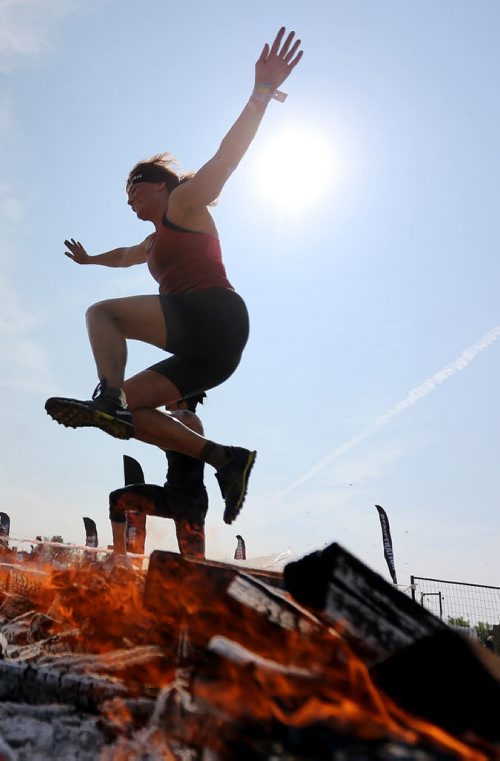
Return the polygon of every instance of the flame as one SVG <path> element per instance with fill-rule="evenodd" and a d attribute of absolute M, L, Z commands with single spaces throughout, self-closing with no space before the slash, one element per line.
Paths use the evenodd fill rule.
<path fill-rule="evenodd" d="M 283 662 L 283 652 L 275 654 L 281 660 L 273 662 L 263 659 L 248 651 L 243 656 L 239 647 L 236 655 L 226 649 L 225 658 L 216 661 L 214 669 L 195 677 L 194 693 L 197 700 L 215 706 L 221 715 L 228 715 L 234 720 L 265 722 L 274 719 L 288 726 L 304 727 L 321 722 L 329 723 L 338 731 L 344 731 L 366 740 L 381 739 L 385 737 L 410 744 L 425 740 L 465 761 L 488 761 L 488 757 L 434 725 L 404 712 L 377 691 L 364 664 L 350 652 L 345 663 L 346 669 L 335 667 L 320 673 L 305 669 L 298 669 Z M 211 644 L 212 651 L 224 652 L 224 638 L 216 637 Z M 338 641 L 339 648 L 345 653 L 348 646 Z"/>
<path fill-rule="evenodd" d="M 180 662 L 187 668 L 187 683 L 197 704 L 213 715 L 229 720 L 269 723 L 275 721 L 287 726 L 302 728 L 321 723 L 367 740 L 390 738 L 409 744 L 426 743 L 445 750 L 464 761 L 487 761 L 491 757 L 426 721 L 406 713 L 377 690 L 364 663 L 352 651 L 340 632 L 319 623 L 310 613 L 286 602 L 291 600 L 283 591 L 262 599 L 243 574 L 212 573 L 186 564 L 182 574 L 167 574 L 153 596 L 152 609 L 144 608 L 145 575 L 140 571 L 121 568 L 109 571 L 101 563 L 74 560 L 63 569 L 55 569 L 50 563 L 36 569 L 27 563 L 5 575 L 2 568 L 0 581 L 10 594 L 25 594 L 34 609 L 47 614 L 52 621 L 51 636 L 77 632 L 77 651 L 100 656 L 100 661 L 88 659 L 87 668 L 91 671 L 106 664 L 130 689 L 130 694 L 153 695 L 173 682 Z M 174 759 L 168 738 L 156 720 L 135 733 L 135 749 L 142 743 L 159 758 Z M 119 734 L 129 735 L 135 721 L 126 703 L 118 697 L 103 704 L 102 713 Z M 103 761 L 123 761 L 134 757 L 130 739 L 122 737 L 102 757 Z"/>

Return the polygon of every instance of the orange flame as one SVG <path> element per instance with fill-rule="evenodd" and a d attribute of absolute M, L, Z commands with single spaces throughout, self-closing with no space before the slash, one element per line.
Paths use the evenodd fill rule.
<path fill-rule="evenodd" d="M 295 607 L 286 611 L 286 595 L 280 592 L 284 608 L 264 610 L 254 605 L 245 605 L 245 581 L 240 579 L 234 588 L 230 581 L 220 589 L 220 581 L 208 578 L 204 587 L 200 589 L 199 577 L 166 577 L 154 612 L 145 609 L 143 602 L 145 576 L 141 572 L 123 569 L 105 572 L 99 563 L 74 563 L 63 570 L 48 568 L 45 574 L 17 571 L 25 579 L 24 592 L 36 608 L 49 614 L 54 621 L 54 631 L 79 630 L 78 645 L 82 652 L 99 653 L 110 658 L 117 649 L 157 644 L 162 647 L 163 656 L 137 667 L 124 665 L 120 674 L 133 692 L 157 689 L 172 682 L 178 659 L 177 646 L 182 628 L 187 626 L 192 656 L 192 693 L 196 701 L 216 715 L 259 722 L 276 720 L 288 726 L 303 727 L 320 722 L 365 739 L 388 738 L 411 744 L 420 742 L 431 743 L 465 761 L 487 761 L 493 758 L 430 723 L 405 713 L 376 689 L 364 664 L 352 651 L 338 632 L 321 624 L 310 614 Z M 120 699 L 107 702 L 103 710 L 107 719 L 120 731 L 129 728 L 133 720 L 127 705 Z M 149 739 L 166 760 L 174 757 L 163 732 L 151 729 Z M 128 743 L 123 740 L 115 745 L 109 761 L 126 761 Z M 23 586 L 19 577 L 14 584 L 20 592 Z M 201 653 L 204 657 L 209 650 L 208 662 L 201 663 Z"/>

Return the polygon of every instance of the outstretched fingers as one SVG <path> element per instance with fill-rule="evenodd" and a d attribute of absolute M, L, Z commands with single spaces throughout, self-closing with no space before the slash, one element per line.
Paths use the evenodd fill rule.
<path fill-rule="evenodd" d="M 284 61 L 291 69 L 295 67 L 302 58 L 303 51 L 297 52 L 301 44 L 301 40 L 297 38 L 294 42 L 295 34 L 294 30 L 290 32 L 282 44 L 283 38 L 286 31 L 285 27 L 281 27 L 270 49 L 266 45 L 259 61 L 263 61 L 274 56 Z M 267 47 L 268 51 L 267 57 L 264 53 Z"/>
<path fill-rule="evenodd" d="M 286 30 L 285 27 L 281 27 L 277 34 L 273 43 L 270 51 L 270 55 L 277 55 L 279 50 L 282 39 Z M 291 32 L 292 36 L 295 33 Z"/>
<path fill-rule="evenodd" d="M 269 54 L 269 45 L 266 43 L 263 48 L 262 52 L 257 62 L 258 63 L 264 62 L 267 58 Z"/>
<path fill-rule="evenodd" d="M 285 59 L 293 39 L 295 35 L 295 32 L 291 31 L 288 35 L 284 43 L 279 52 L 279 56 Z"/>
<path fill-rule="evenodd" d="M 83 246 L 80 242 L 73 239 L 68 240 L 64 240 L 64 245 L 70 250 L 63 253 L 67 256 L 72 259 L 77 263 L 81 263 L 89 258 L 88 254 Z"/>
<path fill-rule="evenodd" d="M 290 50 L 284 57 L 285 62 L 291 67 L 295 67 L 302 57 L 304 51 L 301 51 L 296 55 L 298 49 L 301 43 L 301 39 L 297 39 L 293 46 Z"/>

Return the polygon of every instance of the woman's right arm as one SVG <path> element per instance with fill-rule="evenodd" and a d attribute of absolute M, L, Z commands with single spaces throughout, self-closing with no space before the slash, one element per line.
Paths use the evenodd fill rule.
<path fill-rule="evenodd" d="M 146 262 L 149 244 L 152 236 L 150 235 L 140 244 L 128 247 L 121 247 L 93 256 L 89 255 L 81 243 L 72 239 L 64 241 L 66 248 L 65 255 L 76 263 L 85 265 L 90 264 L 101 265 L 111 267 L 127 267 Z"/>

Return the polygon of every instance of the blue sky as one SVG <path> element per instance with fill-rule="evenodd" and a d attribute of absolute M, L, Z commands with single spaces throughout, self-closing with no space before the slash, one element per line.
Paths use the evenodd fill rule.
<path fill-rule="evenodd" d="M 297 556 L 337 541 L 387 578 L 375 502 L 384 506 L 390 518 L 398 580 L 407 584 L 410 574 L 499 585 L 499 512 L 500 342 L 498 205 L 500 185 L 500 111 L 498 95 L 500 5 L 492 0 L 295 2 L 255 0 L 252 4 L 110 0 L 3 0 L 0 4 L 0 248 L 2 432 L 1 445 L 2 509 L 10 514 L 14 537 L 62 534 L 67 541 L 82 542 L 84 514 L 96 520 L 101 544 L 108 544 L 107 494 L 122 484 L 122 453 L 139 459 L 150 482 L 164 482 L 163 453 L 138 442 L 121 443 L 93 430 L 68 431 L 47 418 L 42 405 L 51 394 L 88 398 L 97 381 L 84 323 L 85 308 L 100 299 L 157 291 L 145 267 L 122 270 L 76 266 L 64 256 L 63 239 L 75 236 L 93 253 L 141 241 L 151 230 L 127 208 L 123 182 L 135 161 L 166 149 L 174 153 L 186 169 L 195 169 L 211 156 L 251 93 L 254 61 L 282 23 L 303 38 L 304 59 L 284 86 L 289 100 L 271 104 L 256 140 L 214 209 L 229 278 L 248 302 L 252 334 L 241 365 L 231 379 L 211 393 L 201 412 L 208 437 L 224 443 L 240 443 L 259 451 L 244 511 L 233 527 L 222 524 L 223 505 L 210 468 L 206 478 L 211 501 L 207 530 L 208 556 L 232 557 L 238 532 L 245 537 L 249 556 L 268 555 L 289 549 Z M 149 521 L 149 547 L 175 548 L 173 525 Z M 157 350 L 130 343 L 129 374 L 159 361 Z M 270 159 L 285 150 L 281 178 Z"/>

